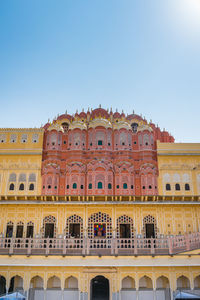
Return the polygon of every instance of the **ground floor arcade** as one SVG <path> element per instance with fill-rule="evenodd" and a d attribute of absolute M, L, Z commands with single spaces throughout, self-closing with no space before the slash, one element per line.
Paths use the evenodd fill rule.
<path fill-rule="evenodd" d="M 1 294 L 18 290 L 27 295 L 29 300 L 68 300 L 66 299 L 75 300 L 127 300 L 131 299 L 140 300 L 150 300 L 173 299 L 173 295 L 180 290 L 185 290 L 200 294 L 200 266 L 198 252 L 194 252 L 172 257 L 168 256 L 156 257 L 145 256 L 131 257 L 66 257 L 44 257 L 36 256 L 32 257 L 18 256 L 0 256 L 0 290 Z"/>

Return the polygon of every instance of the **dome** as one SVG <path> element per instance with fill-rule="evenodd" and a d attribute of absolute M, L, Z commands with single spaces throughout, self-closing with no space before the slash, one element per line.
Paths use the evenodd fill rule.
<path fill-rule="evenodd" d="M 109 119 L 110 117 L 109 113 L 107 112 L 108 111 L 102 108 L 96 108 L 98 109 L 94 109 L 91 113 L 91 118 L 100 117 L 105 117 L 103 118 Z"/>
<path fill-rule="evenodd" d="M 132 120 L 134 119 L 139 121 L 143 121 L 143 118 L 141 116 L 134 114 L 129 115 L 127 116 L 127 120 L 131 121 Z"/>
<path fill-rule="evenodd" d="M 57 119 L 57 120 L 61 120 L 68 119 L 70 122 L 72 120 L 72 116 L 71 116 L 68 114 L 64 114 L 60 115 Z"/>
<path fill-rule="evenodd" d="M 113 119 L 114 118 L 116 119 L 121 118 L 121 114 L 119 112 L 115 112 L 113 115 Z"/>

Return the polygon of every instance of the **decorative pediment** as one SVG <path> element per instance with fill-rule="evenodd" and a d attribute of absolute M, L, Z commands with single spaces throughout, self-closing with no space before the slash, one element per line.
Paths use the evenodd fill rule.
<path fill-rule="evenodd" d="M 85 172 L 86 170 L 86 165 L 81 162 L 75 161 L 73 162 L 71 162 L 66 165 L 66 170 L 68 173 L 75 172 Z"/>
<path fill-rule="evenodd" d="M 122 120 L 119 121 L 114 123 L 113 125 L 113 129 L 115 130 L 119 130 L 123 128 L 124 129 L 131 130 L 131 126 L 128 122 L 124 121 L 120 121 Z"/>
<path fill-rule="evenodd" d="M 87 130 L 87 124 L 81 121 L 77 120 L 74 121 L 70 124 L 69 129 L 73 130 L 74 129 Z"/>
<path fill-rule="evenodd" d="M 115 166 L 115 171 L 118 172 L 122 172 L 126 171 L 128 172 L 132 172 L 134 171 L 134 167 L 130 162 L 124 161 L 120 161 L 122 162 L 118 162 Z"/>
<path fill-rule="evenodd" d="M 87 169 L 90 170 L 94 171 L 99 168 L 102 168 L 106 170 L 107 172 L 110 168 L 110 170 L 113 170 L 113 164 L 109 161 L 102 159 L 97 159 L 90 161 L 87 166 Z"/>
<path fill-rule="evenodd" d="M 91 128 L 95 128 L 99 126 L 102 126 L 106 128 L 112 128 L 112 125 L 110 121 L 106 119 L 102 118 L 96 118 L 92 120 L 91 120 L 88 127 Z"/>
<path fill-rule="evenodd" d="M 194 169 L 194 166 L 192 165 L 185 164 L 175 163 L 172 163 L 168 164 L 164 164 L 160 165 L 160 168 L 158 169 L 163 170 L 190 170 Z"/>
<path fill-rule="evenodd" d="M 137 131 L 139 132 L 146 131 L 153 132 L 153 129 L 148 125 L 143 124 L 139 126 L 138 127 Z"/>
<path fill-rule="evenodd" d="M 63 127 L 59 124 L 55 122 L 53 123 L 49 126 L 47 130 L 50 131 L 54 130 L 57 131 L 64 132 Z"/>

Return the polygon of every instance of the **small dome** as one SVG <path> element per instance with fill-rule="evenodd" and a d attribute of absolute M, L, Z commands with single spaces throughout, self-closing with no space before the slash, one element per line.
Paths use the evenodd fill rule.
<path fill-rule="evenodd" d="M 131 121 L 131 120 L 135 119 L 139 121 L 142 121 L 144 119 L 140 116 L 135 114 L 132 114 L 127 116 L 127 120 Z"/>
<path fill-rule="evenodd" d="M 86 119 L 87 118 L 87 114 L 85 112 L 81 112 L 79 115 L 80 118 Z"/>
<path fill-rule="evenodd" d="M 109 119 L 110 115 L 109 114 L 105 109 L 101 108 L 96 108 L 98 109 L 94 109 L 91 113 L 91 118 L 99 117 L 103 117 L 107 119 Z"/>
<path fill-rule="evenodd" d="M 121 118 L 121 114 L 119 112 L 115 112 L 113 115 L 113 119 L 114 118 L 116 119 Z"/>
<path fill-rule="evenodd" d="M 58 120 L 68 119 L 70 122 L 72 120 L 72 116 L 71 116 L 68 114 L 64 114 L 60 115 L 57 119 Z"/>

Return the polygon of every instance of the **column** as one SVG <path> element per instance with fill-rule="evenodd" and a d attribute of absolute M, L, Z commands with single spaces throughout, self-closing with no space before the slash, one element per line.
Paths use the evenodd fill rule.
<path fill-rule="evenodd" d="M 47 297 L 46 293 L 47 285 L 47 275 L 45 272 L 44 281 L 44 300 L 48 300 Z"/>
<path fill-rule="evenodd" d="M 46 286 L 44 289 L 44 300 L 47 300 L 46 295 Z"/>
<path fill-rule="evenodd" d="M 153 275 L 153 299 L 156 300 L 156 281 L 155 272 Z"/>
<path fill-rule="evenodd" d="M 156 288 L 154 286 L 153 291 L 153 299 L 156 300 Z"/>
<path fill-rule="evenodd" d="M 62 273 L 61 284 L 61 300 L 64 300 L 64 291 L 65 279 Z"/>
<path fill-rule="evenodd" d="M 139 300 L 139 282 L 138 275 L 136 272 L 135 281 L 136 295 L 136 300 Z"/>

